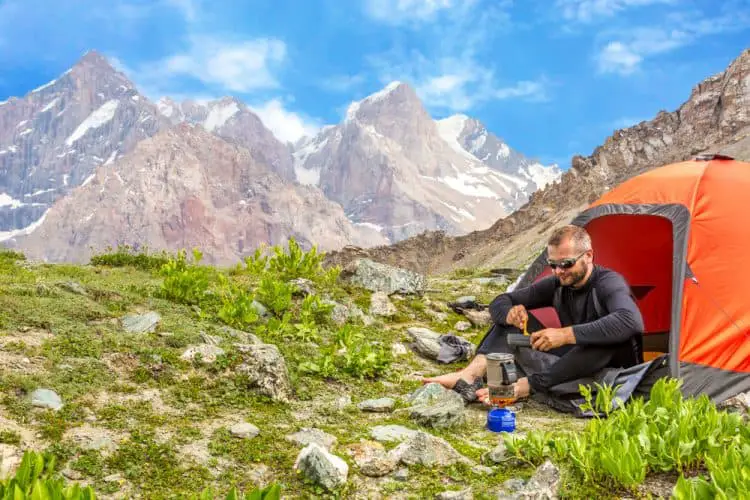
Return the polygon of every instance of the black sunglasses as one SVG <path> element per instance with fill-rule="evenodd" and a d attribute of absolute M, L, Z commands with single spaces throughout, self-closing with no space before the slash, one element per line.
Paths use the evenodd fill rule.
<path fill-rule="evenodd" d="M 547 263 L 550 267 L 553 270 L 557 268 L 566 269 L 572 268 L 576 263 L 586 252 L 583 252 L 578 256 L 574 258 L 566 258 L 559 261 L 554 261 L 548 260 Z"/>

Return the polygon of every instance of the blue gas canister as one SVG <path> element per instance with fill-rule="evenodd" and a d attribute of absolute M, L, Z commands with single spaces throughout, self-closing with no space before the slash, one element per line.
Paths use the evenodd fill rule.
<path fill-rule="evenodd" d="M 516 425 L 516 417 L 514 411 L 504 408 L 494 408 L 488 412 L 487 421 L 487 427 L 490 431 L 497 432 L 514 432 Z"/>

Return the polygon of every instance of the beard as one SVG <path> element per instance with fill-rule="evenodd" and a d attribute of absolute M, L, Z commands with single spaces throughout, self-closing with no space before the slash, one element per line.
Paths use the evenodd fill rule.
<path fill-rule="evenodd" d="M 563 286 L 574 287 L 582 283 L 589 269 L 589 265 L 587 263 L 583 263 L 578 270 L 571 270 L 562 280 Z"/>

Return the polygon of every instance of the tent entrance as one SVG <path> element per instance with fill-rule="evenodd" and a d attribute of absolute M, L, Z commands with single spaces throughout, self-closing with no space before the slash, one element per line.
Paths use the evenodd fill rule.
<path fill-rule="evenodd" d="M 593 218 L 585 226 L 591 237 L 594 250 L 594 262 L 617 271 L 622 274 L 631 287 L 631 291 L 644 319 L 644 351 L 648 353 L 665 353 L 669 351 L 669 338 L 672 315 L 673 258 L 674 252 L 673 225 L 669 219 L 659 215 L 643 214 L 618 214 L 614 213 Z"/>

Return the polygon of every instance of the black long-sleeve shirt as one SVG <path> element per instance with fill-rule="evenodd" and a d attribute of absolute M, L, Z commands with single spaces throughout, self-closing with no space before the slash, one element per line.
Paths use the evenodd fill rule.
<path fill-rule="evenodd" d="M 494 322 L 500 325 L 507 325 L 505 320 L 511 307 L 522 303 L 528 310 L 550 306 L 556 309 L 562 327 L 572 326 L 574 336 L 578 345 L 608 345 L 622 343 L 634 336 L 643 333 L 644 327 L 643 318 L 630 292 L 630 288 L 621 274 L 596 264 L 590 277 L 585 285 L 577 289 L 566 286 L 561 287 L 556 276 L 548 276 L 529 286 L 499 295 L 490 303 L 489 310 Z M 603 311 L 597 312 L 594 302 L 594 292 Z"/>

